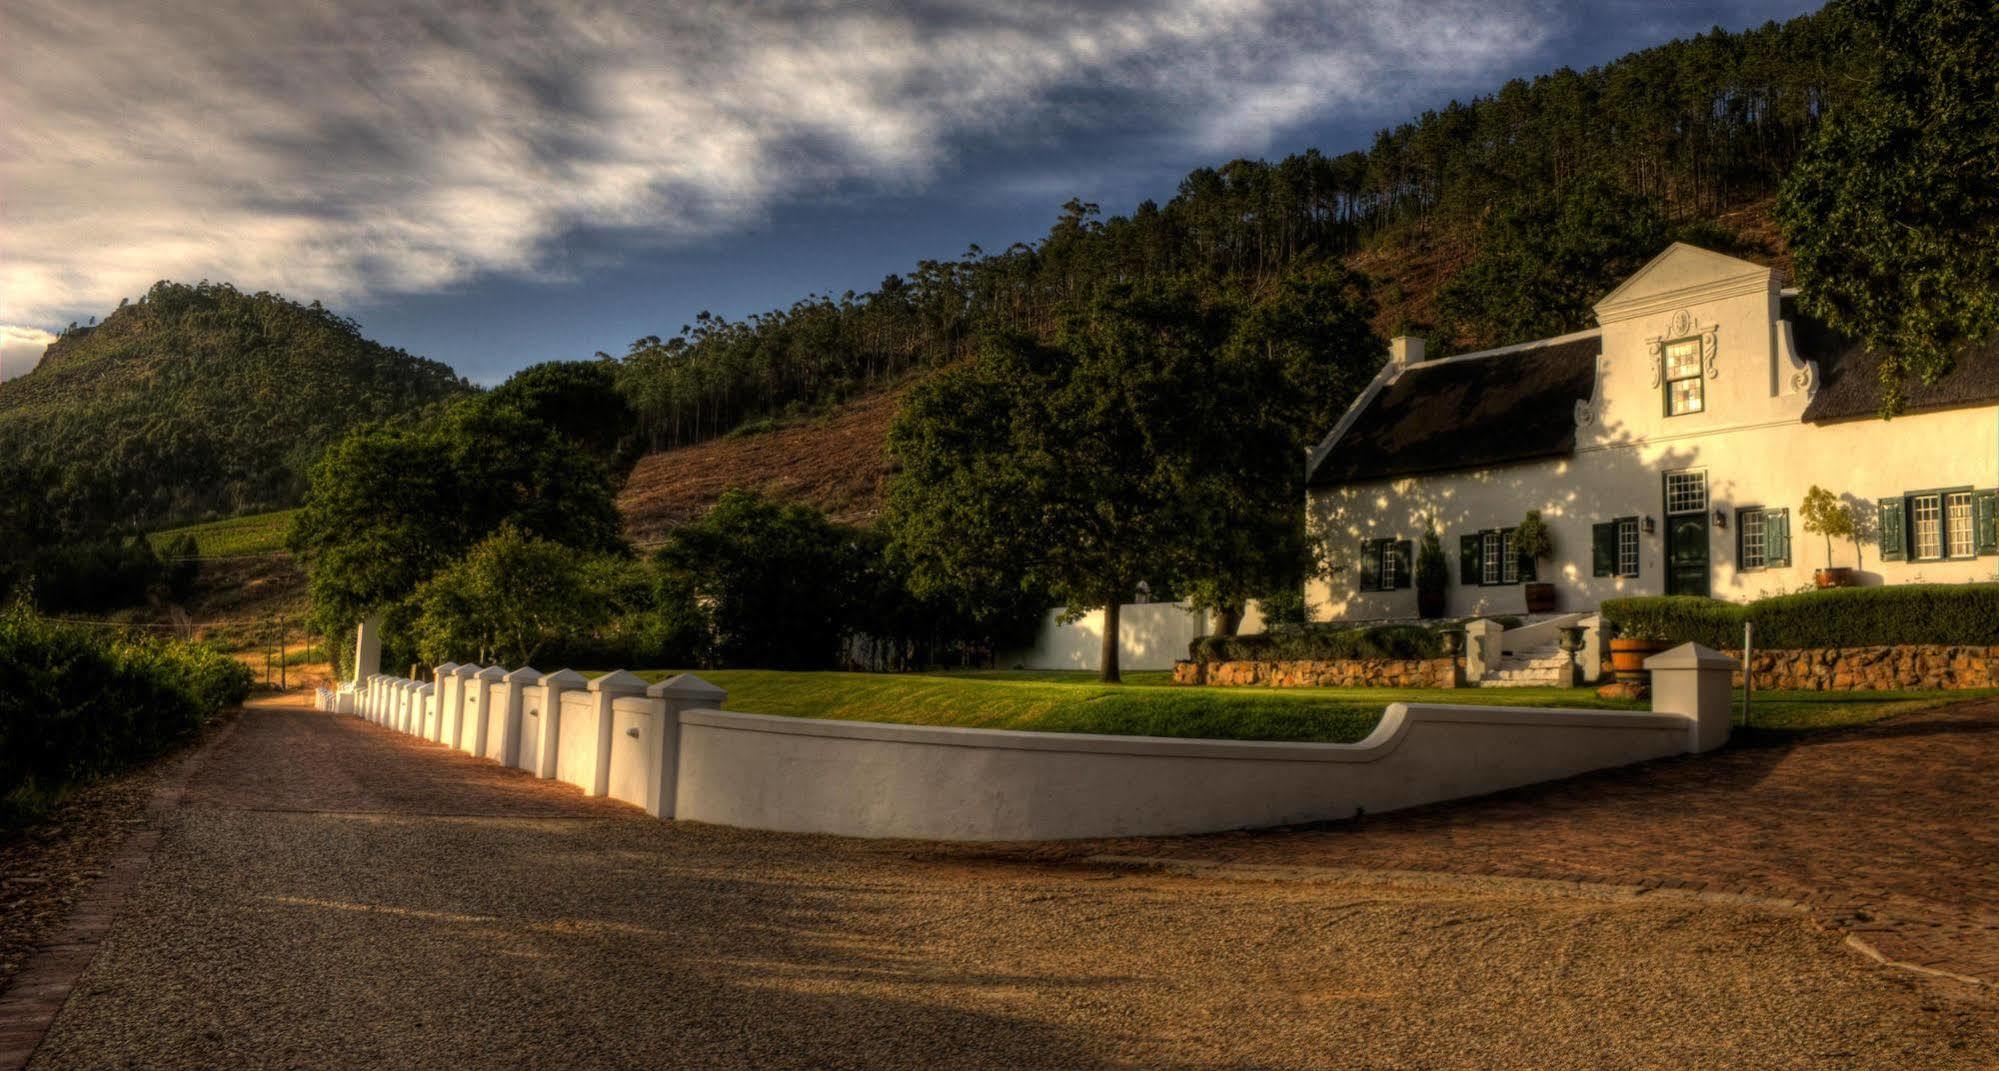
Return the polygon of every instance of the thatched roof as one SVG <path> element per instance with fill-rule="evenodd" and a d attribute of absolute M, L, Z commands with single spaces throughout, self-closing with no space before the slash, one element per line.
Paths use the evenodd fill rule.
<path fill-rule="evenodd" d="M 1575 445 L 1575 403 L 1591 398 L 1602 339 L 1594 334 L 1480 357 L 1448 359 L 1412 365 L 1387 384 L 1311 471 L 1309 484 L 1318 487 L 1435 472 L 1476 469 L 1572 453 Z"/>
<path fill-rule="evenodd" d="M 1880 399 L 1880 356 L 1867 351 L 1864 345 L 1831 329 L 1822 321 L 1802 313 L 1788 294 L 1783 300 L 1783 317 L 1791 321 L 1799 354 L 1803 359 L 1818 362 L 1822 384 L 1804 413 L 1805 422 L 1825 423 L 1878 417 Z M 1913 378 L 1904 381 L 1905 412 L 1914 413 L 1999 403 L 1999 333 L 1981 342 L 1958 350 L 1952 371 L 1932 385 Z"/>

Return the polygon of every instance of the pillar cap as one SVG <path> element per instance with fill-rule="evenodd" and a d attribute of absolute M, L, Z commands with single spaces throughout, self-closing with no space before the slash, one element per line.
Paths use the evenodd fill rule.
<path fill-rule="evenodd" d="M 531 684 L 540 681 L 543 677 L 541 672 L 531 667 L 521 667 L 505 674 L 502 680 L 508 683 L 526 683 Z"/>
<path fill-rule="evenodd" d="M 476 676 L 480 671 L 480 667 L 475 664 L 468 663 L 458 665 L 456 668 L 450 671 L 451 675 L 462 678 L 470 678 Z"/>
<path fill-rule="evenodd" d="M 1646 670 L 1674 669 L 1735 669 L 1738 665 L 1737 661 L 1701 644 L 1689 642 L 1649 657 L 1642 663 Z"/>
<path fill-rule="evenodd" d="M 460 664 L 448 661 L 432 668 L 435 674 L 448 674 L 456 670 Z"/>
<path fill-rule="evenodd" d="M 546 675 L 541 678 L 541 683 L 546 686 L 552 685 L 565 689 L 578 687 L 588 684 L 587 679 L 572 669 L 562 669 Z"/>
<path fill-rule="evenodd" d="M 588 690 L 592 692 L 601 692 L 619 695 L 635 695 L 642 694 L 648 686 L 643 679 L 625 670 L 618 669 L 589 681 Z"/>
<path fill-rule="evenodd" d="M 474 679 L 488 681 L 500 681 L 506 678 L 507 672 L 497 665 L 484 668 L 473 675 Z"/>
<path fill-rule="evenodd" d="M 679 674 L 646 689 L 646 695 L 656 698 L 672 698 L 697 703 L 705 703 L 718 706 L 726 699 L 727 694 L 725 690 L 692 674 Z"/>

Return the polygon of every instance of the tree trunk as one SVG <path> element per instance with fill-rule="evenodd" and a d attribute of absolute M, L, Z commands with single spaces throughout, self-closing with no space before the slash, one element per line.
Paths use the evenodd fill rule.
<path fill-rule="evenodd" d="M 1100 683 L 1117 684 L 1121 683 L 1119 663 L 1120 644 L 1119 640 L 1121 604 L 1114 599 L 1104 607 L 1104 624 L 1100 660 Z"/>
<path fill-rule="evenodd" d="M 1239 604 L 1215 608 L 1215 635 L 1232 638 L 1238 634 L 1245 612 L 1245 607 Z"/>

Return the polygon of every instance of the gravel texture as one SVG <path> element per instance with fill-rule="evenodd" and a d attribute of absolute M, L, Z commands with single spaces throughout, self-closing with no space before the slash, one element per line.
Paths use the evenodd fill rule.
<path fill-rule="evenodd" d="M 1498 879 L 1417 876 L 1242 881 L 1221 867 L 1206 874 L 1118 869 L 1081 862 L 667 824 L 571 798 L 576 814 L 557 815 L 547 786 L 468 765 L 477 813 L 452 813 L 449 787 L 424 773 L 451 756 L 333 716 L 252 711 L 193 786 L 149 873 L 35 1057 L 35 1069 L 100 1067 L 1331 1068 L 1978 1068 L 1999 1066 L 1999 1026 L 1989 1008 L 1957 1000 L 1904 972 L 1874 966 L 1796 913 Z M 234 781 L 258 751 L 301 754 L 293 784 Z M 512 783 L 527 814 L 501 814 Z"/>

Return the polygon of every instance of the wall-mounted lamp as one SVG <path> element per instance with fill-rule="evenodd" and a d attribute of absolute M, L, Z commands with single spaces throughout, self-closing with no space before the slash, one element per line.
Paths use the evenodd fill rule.
<path fill-rule="evenodd" d="M 1655 520 L 1652 516 L 1648 515 L 1643 518 L 1643 529 L 1646 534 L 1654 534 L 1656 530 L 1656 524 Z"/>
<path fill-rule="evenodd" d="M 1715 527 L 1719 529 L 1727 529 L 1727 517 L 1725 512 L 1721 508 L 1716 508 L 1713 513 Z"/>

